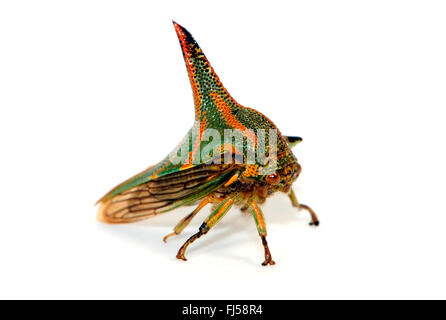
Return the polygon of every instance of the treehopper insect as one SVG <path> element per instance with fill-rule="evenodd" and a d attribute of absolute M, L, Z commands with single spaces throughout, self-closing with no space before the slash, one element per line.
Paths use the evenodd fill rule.
<path fill-rule="evenodd" d="M 307 210 L 311 215 L 311 225 L 318 226 L 320 222 L 311 207 L 299 203 L 291 187 L 301 172 L 301 168 L 290 148 L 303 140 L 299 137 L 283 136 L 271 120 L 256 110 L 242 106 L 234 100 L 223 86 L 201 49 L 188 31 L 177 23 L 173 22 L 180 44 L 192 87 L 195 107 L 195 123 L 183 140 L 164 160 L 118 185 L 99 200 L 98 220 L 109 223 L 125 223 L 137 221 L 187 205 L 197 205 L 195 209 L 175 226 L 172 233 L 163 238 L 165 242 L 171 236 L 180 234 L 200 210 L 208 204 L 212 205 L 211 213 L 199 228 L 198 232 L 191 236 L 179 250 L 176 257 L 186 261 L 185 253 L 188 246 L 197 239 L 206 234 L 217 224 L 234 205 L 252 214 L 265 251 L 264 266 L 274 264 L 266 239 L 267 234 L 264 217 L 259 205 L 265 202 L 268 197 L 279 191 L 288 194 L 293 206 Z"/>

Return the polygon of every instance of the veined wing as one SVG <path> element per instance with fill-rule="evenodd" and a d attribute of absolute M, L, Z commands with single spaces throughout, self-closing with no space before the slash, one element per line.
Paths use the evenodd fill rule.
<path fill-rule="evenodd" d="M 189 169 L 162 176 L 131 188 L 109 198 L 105 197 L 99 201 L 100 205 L 98 212 L 98 219 L 105 222 L 112 223 L 124 223 L 138 221 L 173 209 L 181 206 L 191 204 L 200 199 L 205 197 L 225 183 L 232 177 L 236 169 L 233 165 L 200 165 Z"/>

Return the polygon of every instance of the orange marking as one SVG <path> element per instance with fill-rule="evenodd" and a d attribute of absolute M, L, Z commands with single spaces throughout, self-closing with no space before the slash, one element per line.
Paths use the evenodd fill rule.
<path fill-rule="evenodd" d="M 257 176 L 258 174 L 258 165 L 256 164 L 252 165 L 247 166 L 247 167 L 243 174 L 246 177 L 250 177 Z"/>
<path fill-rule="evenodd" d="M 199 89 L 199 85 L 195 79 L 194 74 L 195 76 L 195 68 L 192 62 L 191 58 L 192 54 L 185 39 L 186 37 L 182 29 L 178 24 L 174 23 L 174 26 L 180 42 L 182 48 L 187 69 L 193 92 L 195 105 L 195 111 L 196 119 L 200 119 L 200 104 Z"/>
<path fill-rule="evenodd" d="M 189 163 L 188 164 L 184 164 L 184 165 L 180 167 L 180 171 L 188 169 L 194 166 L 192 165 L 194 164 Z"/>
<path fill-rule="evenodd" d="M 263 230 L 267 229 L 265 227 L 265 223 L 262 215 L 259 208 L 258 207 L 256 202 L 252 201 L 250 203 L 252 207 L 256 217 L 256 221 L 258 222 L 259 228 L 259 229 Z"/>
<path fill-rule="evenodd" d="M 154 172 L 150 178 L 153 179 L 157 178 L 158 177 L 158 173 L 162 170 L 166 168 L 170 163 L 170 161 L 166 161 L 163 165 Z"/>
<path fill-rule="evenodd" d="M 232 113 L 231 111 L 232 111 L 229 105 L 215 92 L 210 92 L 211 97 L 213 98 L 215 102 L 218 109 L 219 109 L 227 123 L 227 124 L 236 129 L 243 131 L 248 130 L 248 128 L 238 121 Z M 256 146 L 257 144 L 257 138 L 255 134 L 251 131 L 248 131 L 247 134 L 248 138 L 253 141 Z"/>
<path fill-rule="evenodd" d="M 240 173 L 237 173 L 235 174 L 231 177 L 229 181 L 224 184 L 224 187 L 226 187 L 230 185 L 236 181 L 238 180 L 239 174 Z"/>
<path fill-rule="evenodd" d="M 203 114 L 202 119 L 200 123 L 200 129 L 199 134 L 196 138 L 193 149 L 192 150 L 189 154 L 189 163 L 192 163 L 193 154 L 195 154 L 199 148 L 201 144 L 201 138 L 205 129 L 206 129 L 206 117 L 204 112 L 203 110 Z M 202 156 L 200 155 L 199 155 L 200 157 Z"/>

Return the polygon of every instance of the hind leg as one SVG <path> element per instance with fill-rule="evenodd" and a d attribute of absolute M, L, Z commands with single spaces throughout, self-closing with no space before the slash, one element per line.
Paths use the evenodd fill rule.
<path fill-rule="evenodd" d="M 289 194 L 289 197 L 292 203 L 293 207 L 296 207 L 300 209 L 304 209 L 308 211 L 310 213 L 311 217 L 312 221 L 311 219 L 310 225 L 318 226 L 320 223 L 318 218 L 315 212 L 308 206 L 304 204 L 300 204 L 292 188 Z"/>
<path fill-rule="evenodd" d="M 169 237 L 180 234 L 184 229 L 191 221 L 200 210 L 209 203 L 209 199 L 205 198 L 192 212 L 181 220 L 179 222 L 174 228 L 174 232 L 167 235 L 162 239 L 165 243 Z"/>
<path fill-rule="evenodd" d="M 186 261 L 185 254 L 187 247 L 193 242 L 197 239 L 204 235 L 214 226 L 220 221 L 229 210 L 232 206 L 234 201 L 234 196 L 229 196 L 220 203 L 200 227 L 198 232 L 190 237 L 183 245 L 179 250 L 176 257 L 179 259 Z"/>

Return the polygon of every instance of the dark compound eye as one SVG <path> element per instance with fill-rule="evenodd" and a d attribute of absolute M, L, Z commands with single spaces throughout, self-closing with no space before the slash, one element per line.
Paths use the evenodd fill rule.
<path fill-rule="evenodd" d="M 274 185 L 278 183 L 279 183 L 280 179 L 280 175 L 276 172 L 276 173 L 271 174 L 266 177 L 267 182 L 270 184 Z"/>

